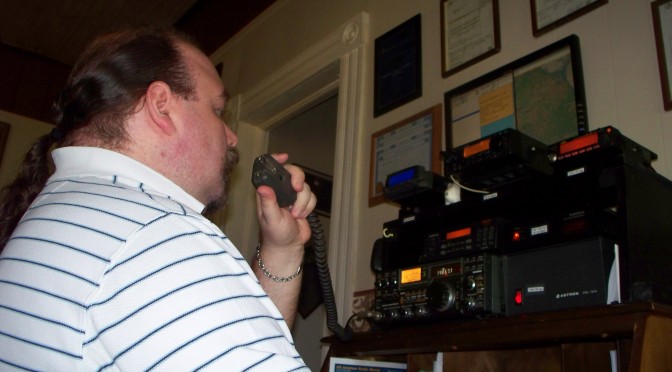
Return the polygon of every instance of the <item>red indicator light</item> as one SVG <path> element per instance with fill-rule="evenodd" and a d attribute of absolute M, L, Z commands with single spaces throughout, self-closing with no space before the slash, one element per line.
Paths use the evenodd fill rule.
<path fill-rule="evenodd" d="M 521 236 L 519 231 L 515 231 L 514 233 L 513 231 L 513 241 L 518 241 L 520 240 Z"/>
<path fill-rule="evenodd" d="M 515 290 L 514 301 L 515 305 L 518 306 L 522 305 L 523 301 L 523 296 L 522 289 L 517 289 Z"/>

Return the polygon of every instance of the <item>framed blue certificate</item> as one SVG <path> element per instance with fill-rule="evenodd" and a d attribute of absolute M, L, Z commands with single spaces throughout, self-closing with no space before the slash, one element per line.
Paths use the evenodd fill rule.
<path fill-rule="evenodd" d="M 377 117 L 389 111 L 415 99 L 422 95 L 421 59 L 421 17 L 419 13 L 410 19 L 379 37 L 375 41 L 374 84 L 374 117 Z"/>
<path fill-rule="evenodd" d="M 421 166 L 426 170 L 439 174 L 443 171 L 440 157 L 442 122 L 442 105 L 438 104 L 420 112 L 397 123 L 372 134 L 371 139 L 369 201 L 370 207 L 380 204 L 386 201 L 383 194 L 383 189 L 388 175 L 412 166 Z"/>

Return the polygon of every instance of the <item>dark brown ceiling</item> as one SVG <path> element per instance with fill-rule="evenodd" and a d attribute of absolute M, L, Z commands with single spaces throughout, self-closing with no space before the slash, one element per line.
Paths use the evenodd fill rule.
<path fill-rule="evenodd" d="M 128 26 L 153 25 L 172 26 L 193 36 L 207 55 L 209 55 L 277 0 L 61 0 L 0 0 L 0 109 L 48 122 L 52 119 L 50 106 L 53 99 L 64 82 L 75 59 L 87 43 L 96 35 Z"/>

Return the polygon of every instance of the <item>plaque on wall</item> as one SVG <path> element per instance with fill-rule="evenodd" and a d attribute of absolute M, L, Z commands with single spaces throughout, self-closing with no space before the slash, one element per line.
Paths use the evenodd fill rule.
<path fill-rule="evenodd" d="M 422 96 L 421 60 L 421 17 L 419 13 L 410 19 L 379 37 L 375 41 L 374 84 L 374 117 L 377 117 L 414 99 Z"/>

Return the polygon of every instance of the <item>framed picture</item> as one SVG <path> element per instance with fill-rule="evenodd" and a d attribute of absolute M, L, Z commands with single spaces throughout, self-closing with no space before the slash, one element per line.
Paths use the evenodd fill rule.
<path fill-rule="evenodd" d="M 375 41 L 374 80 L 374 117 L 377 117 L 422 95 L 421 58 L 421 18 L 419 14 L 410 19 L 379 37 Z"/>
<path fill-rule="evenodd" d="M 441 162 L 440 158 L 442 122 L 442 108 L 440 104 L 405 119 L 389 127 L 372 134 L 371 141 L 369 198 L 369 207 L 385 202 L 383 190 L 388 175 L 406 168 L 418 165 L 441 175 Z"/>
<path fill-rule="evenodd" d="M 2 164 L 2 160 L 4 156 L 5 149 L 7 142 L 9 134 L 10 128 L 10 124 L 4 122 L 0 122 L 0 165 Z"/>
<path fill-rule="evenodd" d="M 663 97 L 664 107 L 667 111 L 672 110 L 672 0 L 658 0 L 651 3 L 657 50 Z"/>
<path fill-rule="evenodd" d="M 587 111 L 579 39 L 576 35 L 571 35 L 533 52 L 465 84 L 444 93 L 446 150 L 451 151 L 506 129 L 513 128 L 547 145 L 584 134 L 588 131 Z"/>
<path fill-rule="evenodd" d="M 538 36 L 569 22 L 603 5 L 608 3 L 608 0 L 530 0 L 532 17 L 533 35 Z"/>
<path fill-rule="evenodd" d="M 500 35 L 498 0 L 485 0 L 481 1 L 465 0 L 441 0 L 441 39 L 442 61 L 442 74 L 444 78 L 460 71 L 500 51 L 501 46 Z"/>

